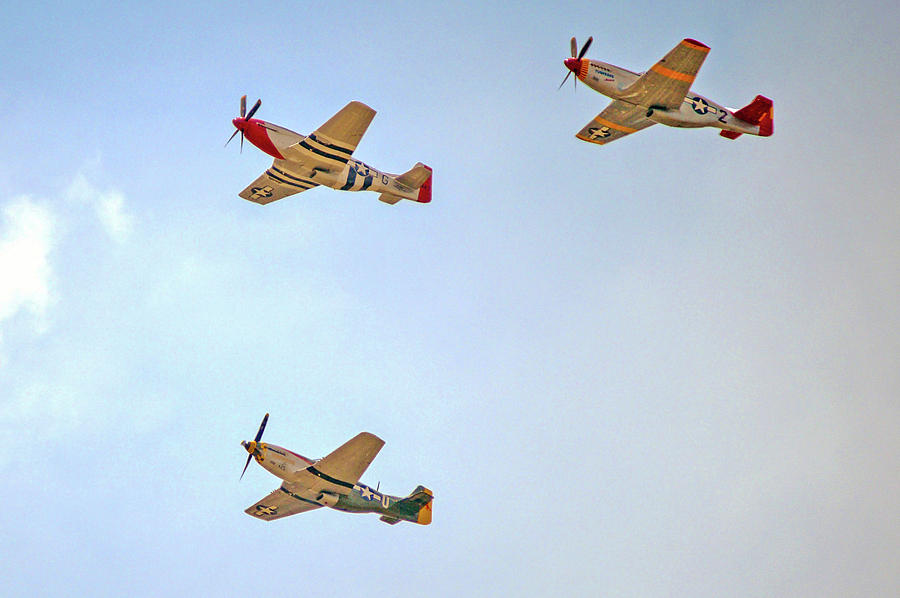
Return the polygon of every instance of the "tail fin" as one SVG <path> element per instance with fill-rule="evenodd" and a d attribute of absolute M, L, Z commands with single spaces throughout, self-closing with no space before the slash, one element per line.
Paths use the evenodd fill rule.
<path fill-rule="evenodd" d="M 751 103 L 735 112 L 733 116 L 745 122 L 759 127 L 759 131 L 758 135 L 766 137 L 772 135 L 774 131 L 774 124 L 773 101 L 761 95 L 757 95 Z M 741 133 L 723 130 L 719 135 L 732 139 L 737 138 Z"/>
<path fill-rule="evenodd" d="M 398 190 L 399 195 L 391 192 L 382 193 L 379 197 L 380 201 L 393 205 L 405 198 L 422 203 L 429 203 L 431 199 L 432 169 L 426 165 L 420 162 L 415 165 L 412 169 L 396 177 L 395 181 L 417 193 L 415 194 Z"/>
<path fill-rule="evenodd" d="M 419 505 L 416 523 L 424 525 L 429 525 L 432 521 L 433 492 L 423 486 L 419 486 L 409 500 L 414 503 Z"/>
<path fill-rule="evenodd" d="M 420 485 L 407 497 L 393 504 L 390 508 L 391 514 L 382 516 L 381 520 L 392 525 L 401 520 L 404 520 L 424 525 L 430 524 L 432 520 L 432 513 L 433 493 L 425 487 Z"/>
<path fill-rule="evenodd" d="M 427 203 L 431 201 L 431 197 L 432 169 L 419 161 L 412 169 L 397 177 L 397 181 L 414 189 L 418 189 L 419 191 L 416 201 L 420 203 Z"/>

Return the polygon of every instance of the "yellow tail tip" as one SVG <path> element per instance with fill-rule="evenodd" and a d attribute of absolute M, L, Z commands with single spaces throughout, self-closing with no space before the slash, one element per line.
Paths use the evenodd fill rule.
<path fill-rule="evenodd" d="M 423 525 L 429 525 L 432 521 L 432 511 L 433 499 L 426 504 L 421 507 L 418 513 L 417 523 Z M 432 492 L 426 491 L 430 494 Z"/>

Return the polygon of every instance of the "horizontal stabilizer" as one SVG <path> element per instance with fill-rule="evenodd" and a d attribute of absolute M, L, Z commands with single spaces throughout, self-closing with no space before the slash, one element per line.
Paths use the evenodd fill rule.
<path fill-rule="evenodd" d="M 413 168 L 397 177 L 397 181 L 413 188 L 419 188 L 431 175 L 432 169 L 420 162 L 413 167 Z"/>
<path fill-rule="evenodd" d="M 388 204 L 393 205 L 400 201 L 402 197 L 388 193 L 383 193 L 377 198 L 381 201 Z"/>
<path fill-rule="evenodd" d="M 433 499 L 433 493 L 424 486 L 420 485 L 407 497 L 399 501 L 402 503 L 414 504 L 420 507 L 431 502 Z"/>
<path fill-rule="evenodd" d="M 381 517 L 380 516 L 380 520 L 391 525 L 394 525 L 398 523 L 398 522 L 402 520 L 400 518 L 392 517 L 385 515 Z"/>
<path fill-rule="evenodd" d="M 720 132 L 720 136 L 726 137 L 726 138 L 734 140 L 735 139 L 742 135 L 742 133 L 737 132 L 733 131 L 723 130 L 721 131 Z"/>

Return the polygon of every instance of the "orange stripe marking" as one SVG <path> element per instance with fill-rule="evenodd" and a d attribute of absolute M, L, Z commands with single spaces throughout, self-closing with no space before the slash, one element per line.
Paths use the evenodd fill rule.
<path fill-rule="evenodd" d="M 598 123 L 617 130 L 626 133 L 633 133 L 638 130 L 621 125 L 617 124 L 602 118 L 597 117 L 595 120 Z"/>
<path fill-rule="evenodd" d="M 657 64 L 654 64 L 651 68 L 651 70 L 668 78 L 669 78 L 690 83 L 694 81 L 695 76 L 679 72 Z"/>

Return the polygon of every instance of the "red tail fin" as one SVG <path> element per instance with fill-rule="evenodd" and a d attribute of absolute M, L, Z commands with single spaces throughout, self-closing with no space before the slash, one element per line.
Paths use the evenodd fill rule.
<path fill-rule="evenodd" d="M 432 195 L 431 191 L 433 176 L 433 172 L 423 184 L 419 187 L 419 191 L 417 199 L 417 202 L 422 203 L 430 203 Z M 429 166 L 424 166 L 431 174 L 432 170 Z"/>
<path fill-rule="evenodd" d="M 774 131 L 774 125 L 773 104 L 772 100 L 761 95 L 757 95 L 751 103 L 734 113 L 735 117 L 746 122 L 759 126 L 759 136 L 771 136 Z"/>
<path fill-rule="evenodd" d="M 410 170 L 395 178 L 398 182 L 414 190 L 418 190 L 417 196 L 414 200 L 420 203 L 429 203 L 431 200 L 431 191 L 433 171 L 429 166 L 419 162 Z M 399 201 L 399 197 L 388 194 L 382 194 L 385 199 L 379 198 L 388 203 L 395 203 Z M 414 199 L 406 194 L 407 199 Z"/>

